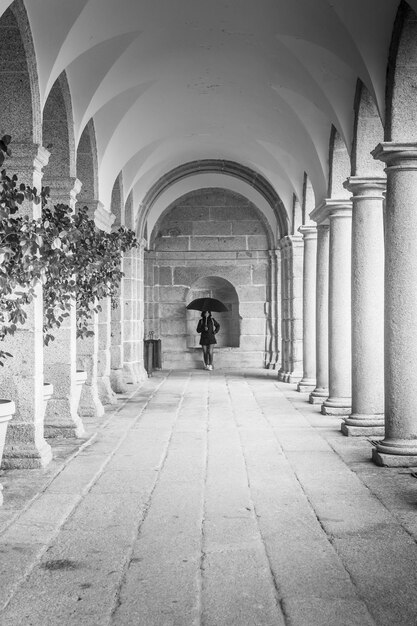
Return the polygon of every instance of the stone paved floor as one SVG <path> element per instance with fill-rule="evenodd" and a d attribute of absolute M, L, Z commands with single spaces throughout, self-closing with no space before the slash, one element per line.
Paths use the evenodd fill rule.
<path fill-rule="evenodd" d="M 5 505 L 0 511 L 0 626 L 105 626 L 345 626 L 415 626 L 417 622 L 417 482 L 410 470 L 376 468 L 369 460 L 371 445 L 368 441 L 344 438 L 339 431 L 340 419 L 323 416 L 289 385 L 276 382 L 276 372 L 179 371 L 159 373 L 147 381 L 131 399 L 107 416 L 105 424 L 79 449 L 67 441 L 51 468 L 27 473 L 7 472 L 0 477 L 5 487 Z"/>

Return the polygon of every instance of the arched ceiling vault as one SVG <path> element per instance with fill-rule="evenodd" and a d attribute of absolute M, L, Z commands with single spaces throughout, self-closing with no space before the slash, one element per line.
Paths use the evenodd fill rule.
<path fill-rule="evenodd" d="M 65 70 L 72 98 L 75 141 L 79 141 L 86 124 L 93 118 L 97 138 L 99 199 L 109 208 L 114 181 L 122 170 L 126 197 L 133 189 L 136 201 L 143 200 L 150 188 L 170 170 L 194 160 L 219 159 L 234 161 L 264 177 L 280 197 L 289 216 L 294 193 L 301 201 L 304 173 L 309 177 L 318 203 L 325 196 L 328 185 L 328 143 L 332 124 L 351 151 L 356 83 L 360 79 L 376 103 L 376 108 L 383 120 L 386 67 L 392 28 L 399 0 L 238 0 L 214 0 L 206 3 L 190 0 L 24 0 L 36 53 L 41 98 L 43 106 L 57 78 Z M 10 0 L 0 0 L 0 13 L 10 5 Z M 410 5 L 417 10 L 417 0 L 410 0 Z"/>
<path fill-rule="evenodd" d="M 179 198 L 192 191 L 207 188 L 224 188 L 238 193 L 251 201 L 261 213 L 269 234 L 270 245 L 275 246 L 280 238 L 288 233 L 288 225 L 286 211 L 281 199 L 274 188 L 265 178 L 249 168 L 231 161 L 211 159 L 186 163 L 175 168 L 166 174 L 151 187 L 144 198 L 142 204 L 142 210 L 137 228 L 139 237 L 143 237 L 146 230 L 150 239 L 153 229 L 166 208 Z"/>

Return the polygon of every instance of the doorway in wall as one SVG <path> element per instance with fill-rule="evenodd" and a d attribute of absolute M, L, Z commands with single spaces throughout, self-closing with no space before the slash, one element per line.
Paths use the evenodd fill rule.
<path fill-rule="evenodd" d="M 200 278 L 191 285 L 186 298 L 186 305 L 196 298 L 207 297 L 215 298 L 223 302 L 229 311 L 222 313 L 213 313 L 213 317 L 219 322 L 221 329 L 216 338 L 218 347 L 239 347 L 240 343 L 240 327 L 239 300 L 236 290 L 232 284 L 225 279 L 215 276 L 209 276 Z M 194 348 L 199 346 L 199 336 L 196 332 L 197 325 L 201 312 L 186 310 L 187 318 L 187 348 Z"/>

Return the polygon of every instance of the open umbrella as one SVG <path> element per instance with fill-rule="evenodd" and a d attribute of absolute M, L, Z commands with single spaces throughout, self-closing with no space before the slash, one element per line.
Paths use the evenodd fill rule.
<path fill-rule="evenodd" d="M 204 298 L 198 298 L 192 301 L 186 308 L 190 310 L 204 311 L 219 312 L 227 312 L 228 308 L 220 301 L 214 298 L 206 297 Z"/>

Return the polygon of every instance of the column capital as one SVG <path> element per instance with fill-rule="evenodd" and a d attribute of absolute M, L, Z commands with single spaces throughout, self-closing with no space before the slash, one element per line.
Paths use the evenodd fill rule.
<path fill-rule="evenodd" d="M 330 199 L 328 201 L 329 219 L 331 220 L 337 218 L 351 218 L 352 214 L 352 199 Z"/>
<path fill-rule="evenodd" d="M 323 202 L 314 209 L 310 214 L 310 218 L 319 225 L 328 224 L 331 217 L 348 217 L 351 215 L 352 207 L 352 200 L 349 198 L 326 198 Z"/>
<path fill-rule="evenodd" d="M 382 198 L 386 190 L 386 177 L 379 176 L 350 176 L 342 185 L 351 192 L 354 198 L 363 197 L 371 198 L 374 197 L 378 199 Z"/>
<path fill-rule="evenodd" d="M 8 161 L 6 166 L 8 170 L 21 172 L 24 171 L 36 171 L 41 172 L 43 168 L 47 165 L 51 153 L 45 148 L 39 144 L 19 142 L 13 143 L 11 145 L 12 155 Z"/>
<path fill-rule="evenodd" d="M 303 237 L 304 241 L 307 240 L 317 239 L 317 226 L 314 224 L 307 224 L 299 227 L 298 230 L 301 234 Z"/>
<path fill-rule="evenodd" d="M 96 227 L 106 232 L 110 233 L 112 225 L 116 217 L 110 212 L 105 209 L 103 203 L 98 200 L 91 200 L 89 201 L 79 203 L 80 206 L 86 206 L 89 210 L 89 215 L 94 219 Z"/>
<path fill-rule="evenodd" d="M 414 142 L 410 143 L 380 142 L 371 153 L 374 159 L 382 161 L 387 164 L 386 170 L 390 169 L 413 170 L 417 170 L 417 143 Z"/>
<path fill-rule="evenodd" d="M 147 246 L 147 240 L 144 238 L 140 238 L 139 241 L 139 249 L 141 252 L 146 250 Z"/>
<path fill-rule="evenodd" d="M 78 178 L 70 176 L 64 177 L 46 178 L 43 179 L 44 184 L 50 188 L 50 200 L 51 204 L 68 204 L 74 209 L 77 197 L 81 190 L 82 184 Z"/>

